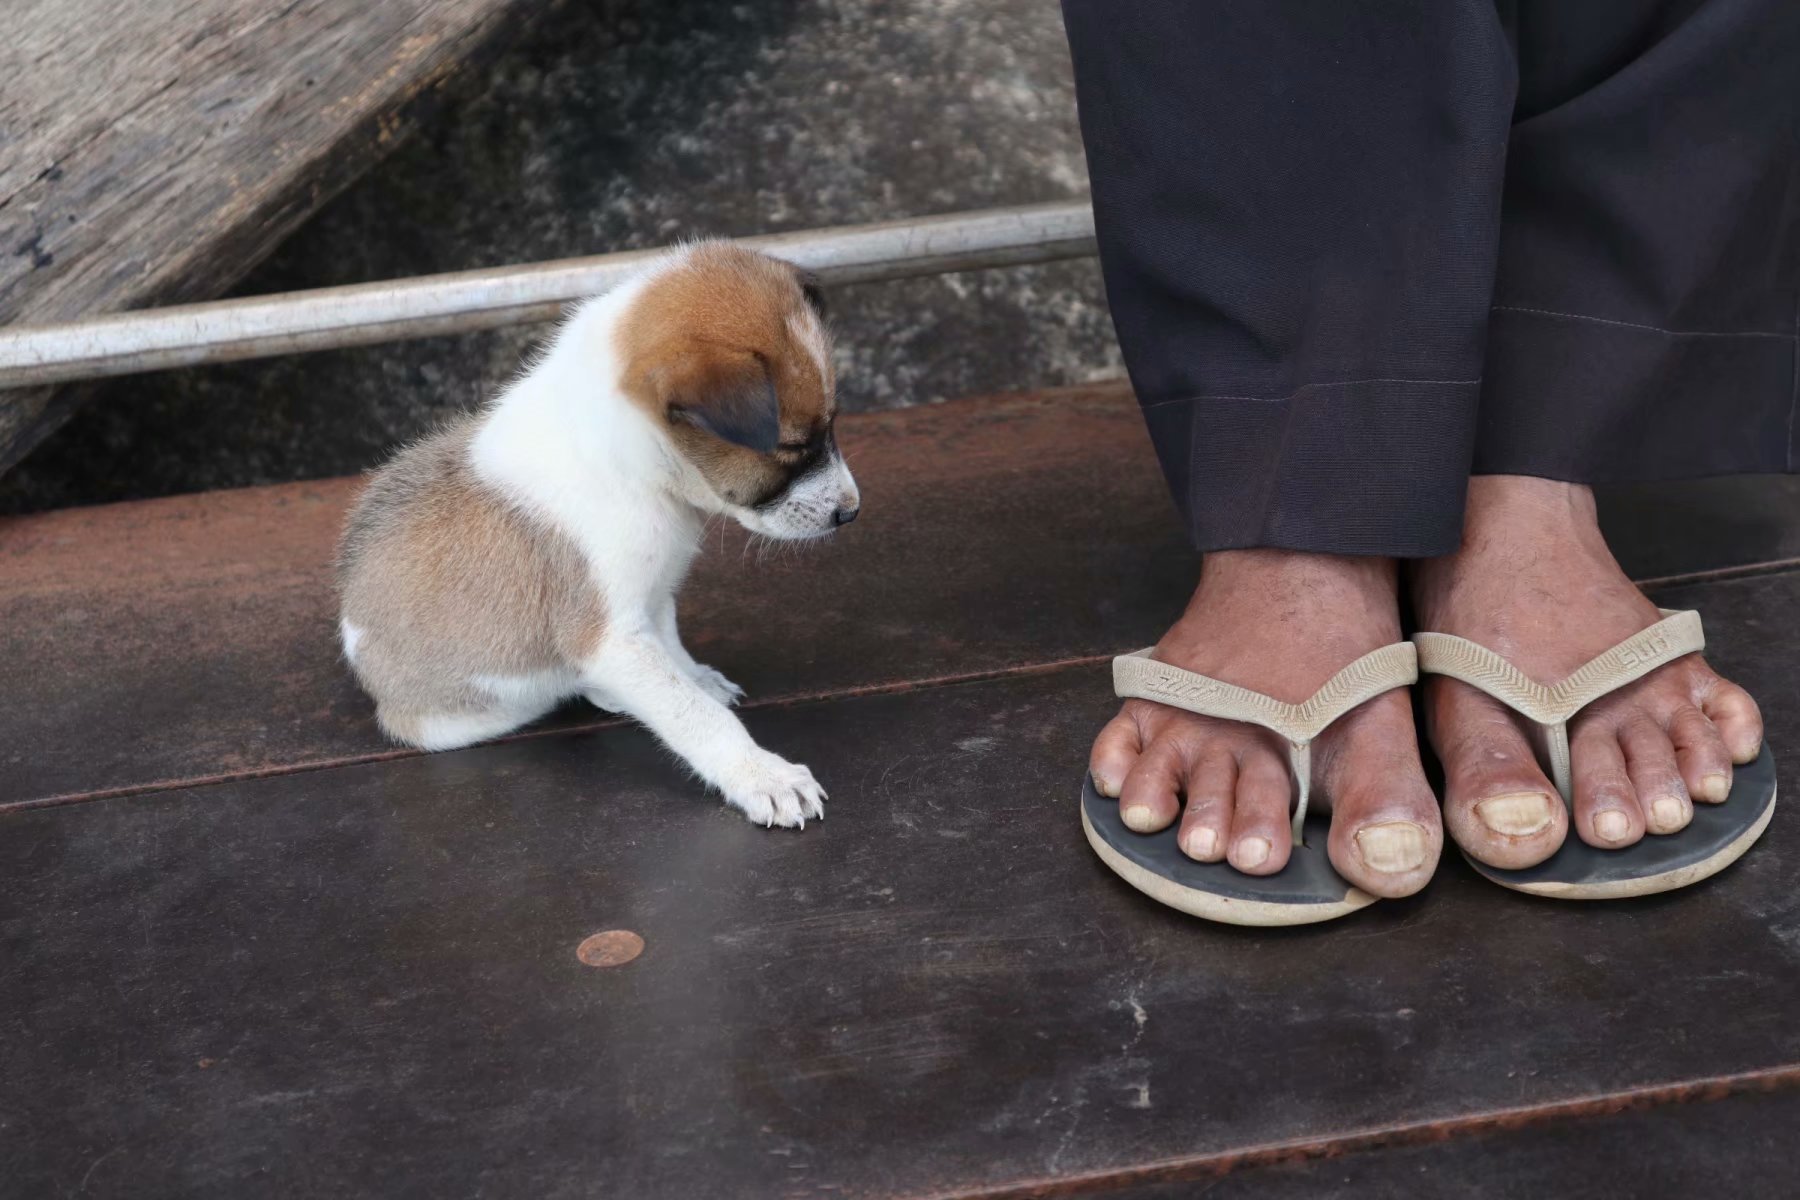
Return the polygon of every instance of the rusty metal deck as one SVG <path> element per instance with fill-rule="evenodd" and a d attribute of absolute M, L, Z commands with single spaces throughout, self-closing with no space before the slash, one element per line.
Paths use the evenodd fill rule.
<path fill-rule="evenodd" d="M 683 635 L 698 658 L 728 664 L 755 704 L 993 673 L 1109 654 L 1122 644 L 1144 644 L 1178 612 L 1196 560 L 1184 546 L 1134 406 L 1122 388 L 1113 386 L 956 404 L 922 412 L 848 416 L 843 441 L 875 521 L 823 546 L 767 553 L 747 549 L 741 531 L 720 529 L 683 597 Z M 339 661 L 328 561 L 356 480 L 332 480 L 80 509 L 0 521 L 0 647 L 25 685 L 0 688 L 0 802 L 128 791 L 391 757 L 398 753 L 373 726 L 372 709 Z M 593 726 L 603 715 L 578 705 L 547 727 Z"/>
<path fill-rule="evenodd" d="M 747 567 L 731 538 L 694 581 L 686 623 L 697 652 L 752 688 L 747 721 L 762 742 L 813 767 L 833 793 L 829 820 L 798 834 L 760 831 L 703 797 L 642 731 L 572 711 L 528 736 L 452 754 L 403 756 L 380 745 L 335 656 L 325 561 L 348 484 L 303 484 L 0 521 L 0 634 L 10 664 L 0 708 L 0 1194 L 662 1196 L 1495 1196 L 1791 1195 L 1800 1061 L 1799 825 L 1779 815 L 1758 850 L 1713 881 L 1672 897 L 1577 907 L 1502 892 L 1448 861 L 1426 894 L 1326 927 L 1256 933 L 1198 923 L 1144 900 L 1096 863 L 1076 832 L 1073 789 L 1093 730 L 1111 708 L 1104 656 L 1145 641 L 1178 609 L 1193 570 L 1124 391 L 1105 387 L 846 419 L 842 438 L 864 485 L 867 514 L 835 548 Z M 1729 504 L 1760 518 L 1692 532 L 1629 494 L 1610 499 L 1614 539 L 1641 574 L 1695 576 L 1656 587 L 1658 600 L 1705 610 L 1713 661 L 1760 696 L 1775 746 L 1800 745 L 1793 497 L 1773 482 L 1738 481 Z M 615 968 L 584 965 L 577 945 L 610 928 L 641 935 L 642 956 Z"/>

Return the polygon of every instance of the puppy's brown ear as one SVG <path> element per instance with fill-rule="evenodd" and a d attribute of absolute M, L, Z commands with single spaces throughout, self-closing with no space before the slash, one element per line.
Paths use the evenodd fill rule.
<path fill-rule="evenodd" d="M 691 424 L 729 443 L 763 453 L 773 452 L 779 441 L 779 400 L 766 364 L 759 355 L 737 351 L 723 351 L 711 346 L 685 354 L 662 374 L 662 392 L 670 419 Z"/>

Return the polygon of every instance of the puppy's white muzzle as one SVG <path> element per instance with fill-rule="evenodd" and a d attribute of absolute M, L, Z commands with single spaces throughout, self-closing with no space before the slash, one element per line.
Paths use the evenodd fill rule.
<path fill-rule="evenodd" d="M 778 539 L 805 539 L 821 537 L 854 520 L 860 511 L 860 494 L 853 477 L 839 454 L 833 452 L 829 458 L 793 483 L 777 504 L 740 515 L 741 522 L 753 531 Z"/>

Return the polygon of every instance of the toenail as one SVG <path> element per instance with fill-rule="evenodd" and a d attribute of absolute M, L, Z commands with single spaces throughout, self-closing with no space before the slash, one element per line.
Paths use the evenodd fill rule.
<path fill-rule="evenodd" d="M 1242 840 L 1238 845 L 1238 865 L 1247 868 L 1253 868 L 1262 865 L 1269 857 L 1271 846 L 1268 840 L 1258 837 L 1250 837 Z"/>
<path fill-rule="evenodd" d="M 1191 857 L 1202 859 L 1210 858 L 1215 852 L 1217 844 L 1217 835 L 1211 828 L 1200 826 L 1189 831 L 1185 843 L 1187 851 Z"/>
<path fill-rule="evenodd" d="M 1120 792 L 1120 786 L 1096 772 L 1092 776 L 1097 791 L 1101 796 L 1114 799 L 1118 799 Z"/>
<path fill-rule="evenodd" d="M 1540 792 L 1521 792 L 1492 797 L 1475 804 L 1475 811 L 1480 821 L 1492 831 L 1508 836 L 1523 837 L 1537 833 L 1551 824 L 1553 813 L 1550 797 Z"/>
<path fill-rule="evenodd" d="M 1368 826 L 1358 831 L 1355 837 L 1362 860 L 1373 870 L 1386 873 L 1410 871 L 1422 864 L 1426 851 L 1426 837 L 1423 829 L 1416 823 L 1401 821 Z"/>
<path fill-rule="evenodd" d="M 1678 798 L 1666 796 L 1656 800 L 1652 806 L 1652 814 L 1658 827 L 1665 830 L 1672 830 L 1681 825 L 1684 819 L 1684 805 Z"/>
<path fill-rule="evenodd" d="M 1620 841 L 1628 835 L 1631 823 L 1625 814 L 1616 810 L 1608 810 L 1595 815 L 1593 825 L 1596 835 L 1604 841 Z"/>
<path fill-rule="evenodd" d="M 1154 821 L 1152 810 L 1146 805 L 1133 805 L 1125 808 L 1122 813 L 1123 823 L 1134 832 L 1149 833 L 1154 831 Z"/>
<path fill-rule="evenodd" d="M 1729 775 L 1720 773 L 1713 773 L 1702 777 L 1701 795 L 1706 801 L 1719 802 L 1725 800 L 1729 794 L 1731 783 Z"/>

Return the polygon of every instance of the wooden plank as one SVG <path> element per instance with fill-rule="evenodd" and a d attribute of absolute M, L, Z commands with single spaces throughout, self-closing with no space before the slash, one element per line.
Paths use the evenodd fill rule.
<path fill-rule="evenodd" d="M 703 795 L 649 735 L 626 725 L 438 755 L 0 814 L 0 1010 L 13 1019 L 0 1053 L 0 1174 L 22 1195 L 52 1194 L 86 1178 L 88 1195 L 434 1195 L 671 1197 L 1068 1195 L 1144 1179 L 1201 1181 L 1308 1147 L 1313 1156 L 1799 1082 L 1800 822 L 1779 811 L 1763 842 L 1726 872 L 1684 892 L 1629 902 L 1569 905 L 1508 892 L 1479 879 L 1452 854 L 1426 893 L 1317 928 L 1258 930 L 1208 925 L 1154 904 L 1106 871 L 1080 837 L 1074 803 L 1090 736 L 1115 706 L 1104 664 L 751 712 L 748 723 L 764 745 L 810 765 L 833 793 L 827 819 L 800 832 L 761 830 Z M 1800 629 L 1756 618 L 1800 603 L 1800 574 L 1690 588 L 1664 597 L 1708 611 L 1714 661 L 1763 698 L 1776 753 L 1800 743 Z M 611 969 L 583 965 L 576 947 L 604 929 L 642 936 L 642 956 Z"/>
<path fill-rule="evenodd" d="M 398 141 L 454 71 L 510 43 L 551 0 L 292 0 L 278 5 L 232 0 L 11 0 L 0 18 L 0 322 L 39 321 L 215 296 L 237 280 L 304 219 Z M 58 425 L 79 393 L 30 389 L 0 393 L 0 471 Z"/>

